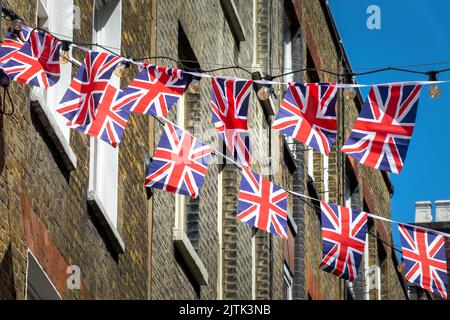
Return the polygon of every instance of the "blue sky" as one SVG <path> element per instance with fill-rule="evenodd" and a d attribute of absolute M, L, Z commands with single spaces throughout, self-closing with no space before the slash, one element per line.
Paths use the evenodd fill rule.
<path fill-rule="evenodd" d="M 412 67 L 411 69 L 423 71 L 437 70 L 450 67 L 450 22 L 448 15 L 450 11 L 450 1 L 442 0 L 404 0 L 400 1 L 376 0 L 330 0 L 329 3 L 352 66 L 357 73 L 359 68 L 413 65 L 447 61 L 449 63 L 424 67 Z M 414 222 L 415 201 L 430 201 L 450 199 L 450 135 L 449 131 L 450 121 L 450 84 L 441 84 L 441 97 L 432 100 L 428 95 L 428 85 L 422 89 L 415 129 L 409 148 L 403 171 L 398 175 L 392 174 L 391 178 L 395 188 L 395 193 L 392 199 L 392 218 L 404 222 Z M 426 76 L 389 71 L 376 74 L 357 77 L 359 83 L 375 83 L 414 80 L 427 80 Z M 366 21 L 369 16 L 366 12 L 369 5 L 378 5 L 381 10 L 381 30 L 369 30 L 366 25 Z M 450 80 L 450 72 L 439 74 L 438 80 Z M 397 229 L 393 228 L 396 246 L 399 246 Z M 367 95 L 367 90 L 363 90 L 363 98 Z"/>

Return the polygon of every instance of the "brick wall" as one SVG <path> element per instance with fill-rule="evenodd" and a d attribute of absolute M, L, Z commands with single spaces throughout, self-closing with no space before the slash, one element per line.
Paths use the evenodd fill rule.
<path fill-rule="evenodd" d="M 72 130 L 70 144 L 77 158 L 77 167 L 72 172 L 68 169 L 38 116 L 30 110 L 29 87 L 12 82 L 11 92 L 17 107 L 14 115 L 0 117 L 0 298 L 24 299 L 27 249 L 32 251 L 65 299 L 91 298 L 96 299 L 136 298 L 167 299 L 214 299 L 221 295 L 225 299 L 281 299 L 283 295 L 283 241 L 235 220 L 237 197 L 241 174 L 232 164 L 220 165 L 214 157 L 200 193 L 195 249 L 208 274 L 208 284 L 199 288 L 174 245 L 175 209 L 175 195 L 158 190 L 148 191 L 143 187 L 145 155 L 151 154 L 161 135 L 162 126 L 145 116 L 132 114 L 119 149 L 119 232 L 125 242 L 125 253 L 119 254 L 112 250 L 104 231 L 88 208 L 86 201 L 89 171 L 89 138 Z M 122 55 L 135 57 L 164 56 L 178 59 L 179 33 L 183 30 L 201 69 L 213 69 L 225 65 L 252 66 L 254 53 L 253 1 L 235 1 L 246 41 L 237 43 L 220 1 L 192 1 L 122 0 Z M 259 37 L 256 41 L 259 63 L 264 74 L 278 74 L 283 68 L 283 23 L 289 14 L 299 20 L 299 37 L 293 44 L 295 66 L 305 66 L 308 50 L 316 67 L 333 70 L 342 68 L 320 1 L 292 0 L 294 10 L 286 9 L 287 1 L 257 0 L 257 7 L 260 11 Z M 294 247 L 294 299 L 342 299 L 344 282 L 318 268 L 321 258 L 320 220 L 316 211 L 301 200 L 290 196 L 289 207 L 298 229 Z M 280 136 L 269 128 L 273 116 L 265 114 L 254 92 L 250 101 L 249 117 L 250 137 L 255 172 L 261 173 L 283 187 L 302 193 L 308 193 L 304 146 L 297 143 L 295 155 L 296 171 L 292 174 L 281 164 L 282 146 Z M 390 204 L 389 192 L 380 172 L 363 167 L 350 161 L 360 186 L 361 195 L 371 212 L 389 217 Z M 207 143 L 221 146 L 216 132 L 211 129 L 209 79 L 201 80 L 202 89 L 198 96 L 185 96 L 196 100 L 187 111 L 186 128 Z M 329 188 L 324 191 L 323 178 L 323 157 L 315 153 L 314 159 L 315 191 L 321 196 L 329 190 L 330 202 L 342 203 L 343 158 L 335 145 L 329 159 Z M 73 0 L 81 11 L 81 30 L 74 30 L 74 41 L 92 43 L 92 1 Z M 382 297 L 388 299 L 399 298 L 400 292 L 390 251 L 385 248 L 387 257 L 382 269 L 383 280 Z M 35 21 L 36 1 L 5 0 L 4 4 L 15 11 L 31 24 Z M 67 290 L 64 284 L 66 268 L 73 263 L 81 268 L 82 290 Z M 338 110 L 345 109 L 345 132 L 347 136 L 358 111 L 352 103 L 344 106 L 338 103 Z M 391 241 L 389 224 L 375 223 L 375 233 L 383 239 Z M 227 70 L 214 73 L 249 78 L 247 73 L 237 70 Z M 284 87 L 274 86 L 279 99 L 272 98 L 276 109 L 280 104 Z M 133 66 L 122 81 L 122 87 L 133 78 L 138 69 Z M 222 274 L 222 295 L 218 291 L 218 265 Z M 174 107 L 168 118 L 175 122 L 178 108 Z M 324 74 L 319 74 L 321 81 L 338 80 Z M 377 251 L 379 242 L 371 242 L 371 255 Z M 155 64 L 172 65 L 170 60 L 158 59 Z M 75 50 L 75 57 L 80 61 L 85 53 Z M 220 234 L 222 238 L 222 255 L 218 255 Z M 307 78 L 304 73 L 295 77 L 298 82 Z M 220 169 L 223 177 L 222 185 L 217 184 Z M 220 220 L 223 229 L 217 229 Z M 218 211 L 220 199 L 222 210 Z"/>
<path fill-rule="evenodd" d="M 17 108 L 13 116 L 4 116 L 0 119 L 2 147 L 0 151 L 2 160 L 0 192 L 3 196 L 0 205 L 0 258 L 1 272 L 9 275 L 0 292 L 2 297 L 23 299 L 25 295 L 25 284 L 27 248 L 31 249 L 50 278 L 55 280 L 58 290 L 64 299 L 74 299 L 88 297 L 96 299 L 121 298 L 146 298 L 148 287 L 148 236 L 147 197 L 143 186 L 145 153 L 149 142 L 148 119 L 134 114 L 128 124 L 119 153 L 119 231 L 125 243 L 125 253 L 117 255 L 110 247 L 102 229 L 88 211 L 86 200 L 89 167 L 89 138 L 72 130 L 70 144 L 77 157 L 77 168 L 69 172 L 63 165 L 60 154 L 52 143 L 44 126 L 30 108 L 29 87 L 12 82 L 10 89 Z M 123 1 L 122 43 L 124 48 L 122 55 L 142 56 L 148 54 L 150 43 L 150 32 L 141 30 L 150 29 L 150 10 L 142 10 L 143 6 L 151 10 L 151 1 Z M 75 0 L 74 4 L 80 6 L 82 30 L 74 30 L 74 42 L 92 43 L 92 2 Z M 35 21 L 36 1 L 4 1 L 4 5 L 12 9 L 27 22 L 33 25 Z M 69 290 L 64 286 L 67 265 L 79 265 L 81 272 L 82 290 Z M 76 58 L 83 59 L 83 53 L 76 51 Z M 131 74 L 124 81 L 130 81 Z"/>

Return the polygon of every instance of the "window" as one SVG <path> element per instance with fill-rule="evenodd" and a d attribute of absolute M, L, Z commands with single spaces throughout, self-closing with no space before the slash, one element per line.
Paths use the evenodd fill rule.
<path fill-rule="evenodd" d="M 30 251 L 28 251 L 27 260 L 26 288 L 26 300 L 61 300 L 61 297 L 55 287 L 46 274 L 36 259 Z"/>
<path fill-rule="evenodd" d="M 283 267 L 283 286 L 284 296 L 284 300 L 292 300 L 293 298 L 293 279 L 290 271 L 286 264 L 284 264 Z"/>
<path fill-rule="evenodd" d="M 32 106 L 61 156 L 66 167 L 70 170 L 76 169 L 76 157 L 70 146 L 70 128 L 66 125 L 67 121 L 65 118 L 56 112 L 57 107 L 71 81 L 72 64 L 60 64 L 61 75 L 59 81 L 54 85 L 46 90 L 37 87 L 33 87 L 31 93 L 31 101 L 39 101 L 38 105 L 32 103 Z M 45 29 L 56 34 L 61 39 L 72 40 L 73 36 L 73 0 L 40 0 L 37 2 L 36 25 L 41 28 Z"/>
<path fill-rule="evenodd" d="M 200 209 L 201 197 L 194 199 L 180 195 L 176 195 L 177 209 L 176 213 L 178 224 L 177 228 L 184 230 L 194 249 L 198 252 L 200 237 Z M 193 134 L 194 129 L 196 122 L 201 120 L 194 115 L 199 111 L 200 95 L 187 93 L 179 99 L 177 110 L 177 115 L 176 122 L 178 126 Z M 197 59 L 185 32 L 179 23 L 178 46 L 178 58 L 188 67 L 193 70 L 200 70 L 200 66 L 197 61 Z"/>
<path fill-rule="evenodd" d="M 284 55 L 283 64 L 283 73 L 288 73 L 293 71 L 292 64 L 293 64 L 292 59 L 292 37 L 291 24 L 288 17 L 286 13 L 284 16 L 283 41 L 283 57 Z M 293 74 L 288 74 L 290 75 L 285 75 L 283 81 L 286 82 L 294 82 Z"/>
<path fill-rule="evenodd" d="M 200 295 L 200 286 L 208 284 L 208 274 L 206 269 L 198 254 L 200 239 L 200 218 L 201 196 L 196 199 L 189 198 L 179 194 L 175 194 L 175 216 L 174 233 L 173 237 L 175 247 L 182 258 L 179 262 L 185 265 L 190 274 L 195 282 L 191 282 L 199 297 Z M 200 100 L 200 96 L 196 94 L 186 94 L 179 99 L 176 111 L 176 116 L 175 123 L 180 127 L 192 134 L 193 129 L 195 125 L 194 121 L 200 121 L 200 118 L 195 116 L 198 112 Z M 178 25 L 178 58 L 186 66 L 192 70 L 200 70 L 199 64 L 186 35 L 180 23 Z"/>
<path fill-rule="evenodd" d="M 307 82 L 312 83 L 320 82 L 319 81 L 319 76 L 317 72 L 318 71 L 314 71 L 316 66 L 315 65 L 312 57 L 309 50 L 307 48 L 307 57 L 306 66 L 310 71 L 307 72 Z M 314 172 L 314 159 L 321 156 L 320 152 L 315 152 L 311 147 L 307 146 L 305 147 L 308 148 L 307 155 L 307 167 L 308 175 L 314 180 L 321 177 L 315 177 Z M 320 174 L 323 171 L 319 170 Z"/>
<path fill-rule="evenodd" d="M 109 229 L 114 246 L 120 251 L 124 251 L 124 245 L 117 231 L 118 227 L 118 148 L 114 148 L 105 142 L 99 139 L 91 138 L 90 143 L 90 163 L 89 186 L 89 193 L 88 200 L 96 205 L 96 211 L 102 213 L 98 215 Z M 93 42 L 107 47 L 116 54 L 120 54 L 121 40 L 121 0 L 95 0 Z M 112 81 L 119 83 L 119 79 L 113 75 Z M 96 50 L 102 50 L 99 46 Z"/>

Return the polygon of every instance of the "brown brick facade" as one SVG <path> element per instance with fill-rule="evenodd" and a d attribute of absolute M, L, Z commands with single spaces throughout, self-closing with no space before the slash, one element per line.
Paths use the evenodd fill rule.
<path fill-rule="evenodd" d="M 28 249 L 35 256 L 63 299 L 284 299 L 286 290 L 283 278 L 283 264 L 288 264 L 291 270 L 293 299 L 342 299 L 346 297 L 344 281 L 320 270 L 321 252 L 320 220 L 316 209 L 289 195 L 289 212 L 296 230 L 289 243 L 235 220 L 237 198 L 241 173 L 231 163 L 223 164 L 214 156 L 198 201 L 191 207 L 187 199 L 159 190 L 146 190 L 143 185 L 146 155 L 151 155 L 161 135 L 162 125 L 146 116 L 132 114 L 119 149 L 118 231 L 125 245 L 124 253 L 117 252 L 87 202 L 90 146 L 88 137 L 75 131 L 70 132 L 70 145 L 76 156 L 76 169 L 68 168 L 64 156 L 54 144 L 42 119 L 30 108 L 29 87 L 12 82 L 10 90 L 17 107 L 14 115 L 0 117 L 0 299 L 25 299 Z M 292 59 L 296 69 L 306 66 L 309 53 L 315 67 L 333 70 L 343 68 L 339 49 L 332 38 L 337 36 L 330 27 L 323 1 L 293 0 L 258 0 L 252 1 L 210 0 L 122 0 L 122 55 L 131 57 L 166 56 L 183 62 L 176 66 L 168 59 L 152 59 L 153 63 L 175 67 L 189 66 L 206 70 L 228 65 L 241 65 L 262 76 L 282 73 L 284 57 L 283 39 L 286 20 L 296 32 L 292 46 Z M 342 204 L 344 193 L 344 157 L 337 151 L 343 142 L 340 138 L 328 160 L 328 187 L 325 184 L 323 155 L 314 152 L 313 163 L 314 181 L 309 181 L 306 146 L 294 143 L 290 168 L 284 161 L 285 144 L 280 135 L 269 128 L 274 117 L 256 97 L 256 90 L 250 99 L 249 122 L 254 170 L 284 187 L 302 193 L 315 193 L 322 198 L 327 191 L 331 202 Z M 196 136 L 218 148 L 222 145 L 212 127 L 210 116 L 210 79 L 203 78 L 199 95 L 188 93 L 170 113 L 169 119 L 182 125 Z M 365 202 L 371 212 L 389 217 L 390 195 L 383 176 L 378 172 L 350 162 L 361 191 L 361 208 Z M 80 30 L 74 29 L 74 42 L 92 43 L 93 1 L 73 0 L 81 13 Z M 387 254 L 382 270 L 382 299 L 401 299 L 389 248 L 384 248 Z M 36 1 L 7 0 L 3 3 L 31 24 L 35 23 Z M 71 290 L 66 287 L 67 267 L 75 264 L 81 269 L 81 290 Z M 345 109 L 345 131 L 347 135 L 358 111 L 354 103 L 343 106 L 339 103 L 339 110 Z M 375 224 L 375 233 L 388 242 L 392 241 L 389 224 Z M 237 33 L 225 7 L 232 5 L 236 8 L 242 30 Z M 230 69 L 213 74 L 250 78 L 243 70 Z M 282 100 L 283 86 L 274 86 L 277 97 L 272 102 L 276 112 Z M 138 70 L 134 65 L 122 80 L 122 87 L 132 80 Z M 370 252 L 372 260 L 381 242 L 371 241 Z M 340 80 L 319 73 L 320 81 Z M 306 81 L 308 74 L 297 74 L 295 81 Z M 75 49 L 75 57 L 82 61 L 84 53 Z M 255 11 L 260 19 L 254 28 Z M 245 40 L 238 40 L 241 31 Z"/>

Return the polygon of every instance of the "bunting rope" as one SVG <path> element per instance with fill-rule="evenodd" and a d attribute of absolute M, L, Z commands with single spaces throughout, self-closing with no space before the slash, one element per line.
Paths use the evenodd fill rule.
<path fill-rule="evenodd" d="M 220 68 L 209 70 L 194 71 L 183 64 L 183 60 L 178 60 L 165 56 L 153 56 L 135 59 L 123 57 L 110 49 L 120 50 L 121 49 L 101 45 L 97 43 L 85 44 L 79 44 L 66 40 L 62 40 L 57 37 L 57 33 L 53 33 L 39 27 L 35 27 L 31 31 L 38 30 L 52 36 L 59 41 L 65 41 L 70 43 L 70 46 L 75 47 L 85 52 L 90 52 L 95 51 L 85 46 L 97 46 L 131 64 L 137 65 L 140 69 L 145 66 L 145 63 L 139 61 L 158 59 L 167 59 L 182 66 L 181 70 L 185 73 L 197 78 L 211 78 L 216 76 L 207 73 L 230 69 L 238 69 L 252 75 L 253 73 L 240 65 L 232 66 L 224 66 Z M 324 69 L 310 68 L 304 68 L 277 75 L 273 76 L 267 76 L 263 79 L 252 79 L 254 83 L 265 85 L 289 85 L 291 82 L 279 81 L 274 81 L 274 79 L 301 72 L 310 71 L 322 72 L 341 77 L 347 76 L 354 77 L 352 76 L 364 75 L 388 71 L 396 71 L 417 74 L 428 75 L 432 74 L 436 75 L 442 73 L 450 71 L 450 68 L 438 70 L 424 71 L 411 70 L 400 67 L 393 67 L 389 66 L 383 68 L 357 73 L 352 72 L 340 73 Z M 450 80 L 428 81 L 409 81 L 369 84 L 345 83 L 335 83 L 334 86 L 341 89 L 354 88 L 359 88 L 377 86 L 404 85 L 427 85 L 449 83 Z M 221 76 L 221 78 L 236 80 L 249 80 L 244 78 L 228 76 Z M 70 57 L 72 62 L 79 66 L 81 63 Z M 430 63 L 425 65 L 433 65 L 442 63 Z M 67 37 L 63 35 L 59 34 L 60 36 Z M 185 60 L 184 62 L 190 62 Z"/>

